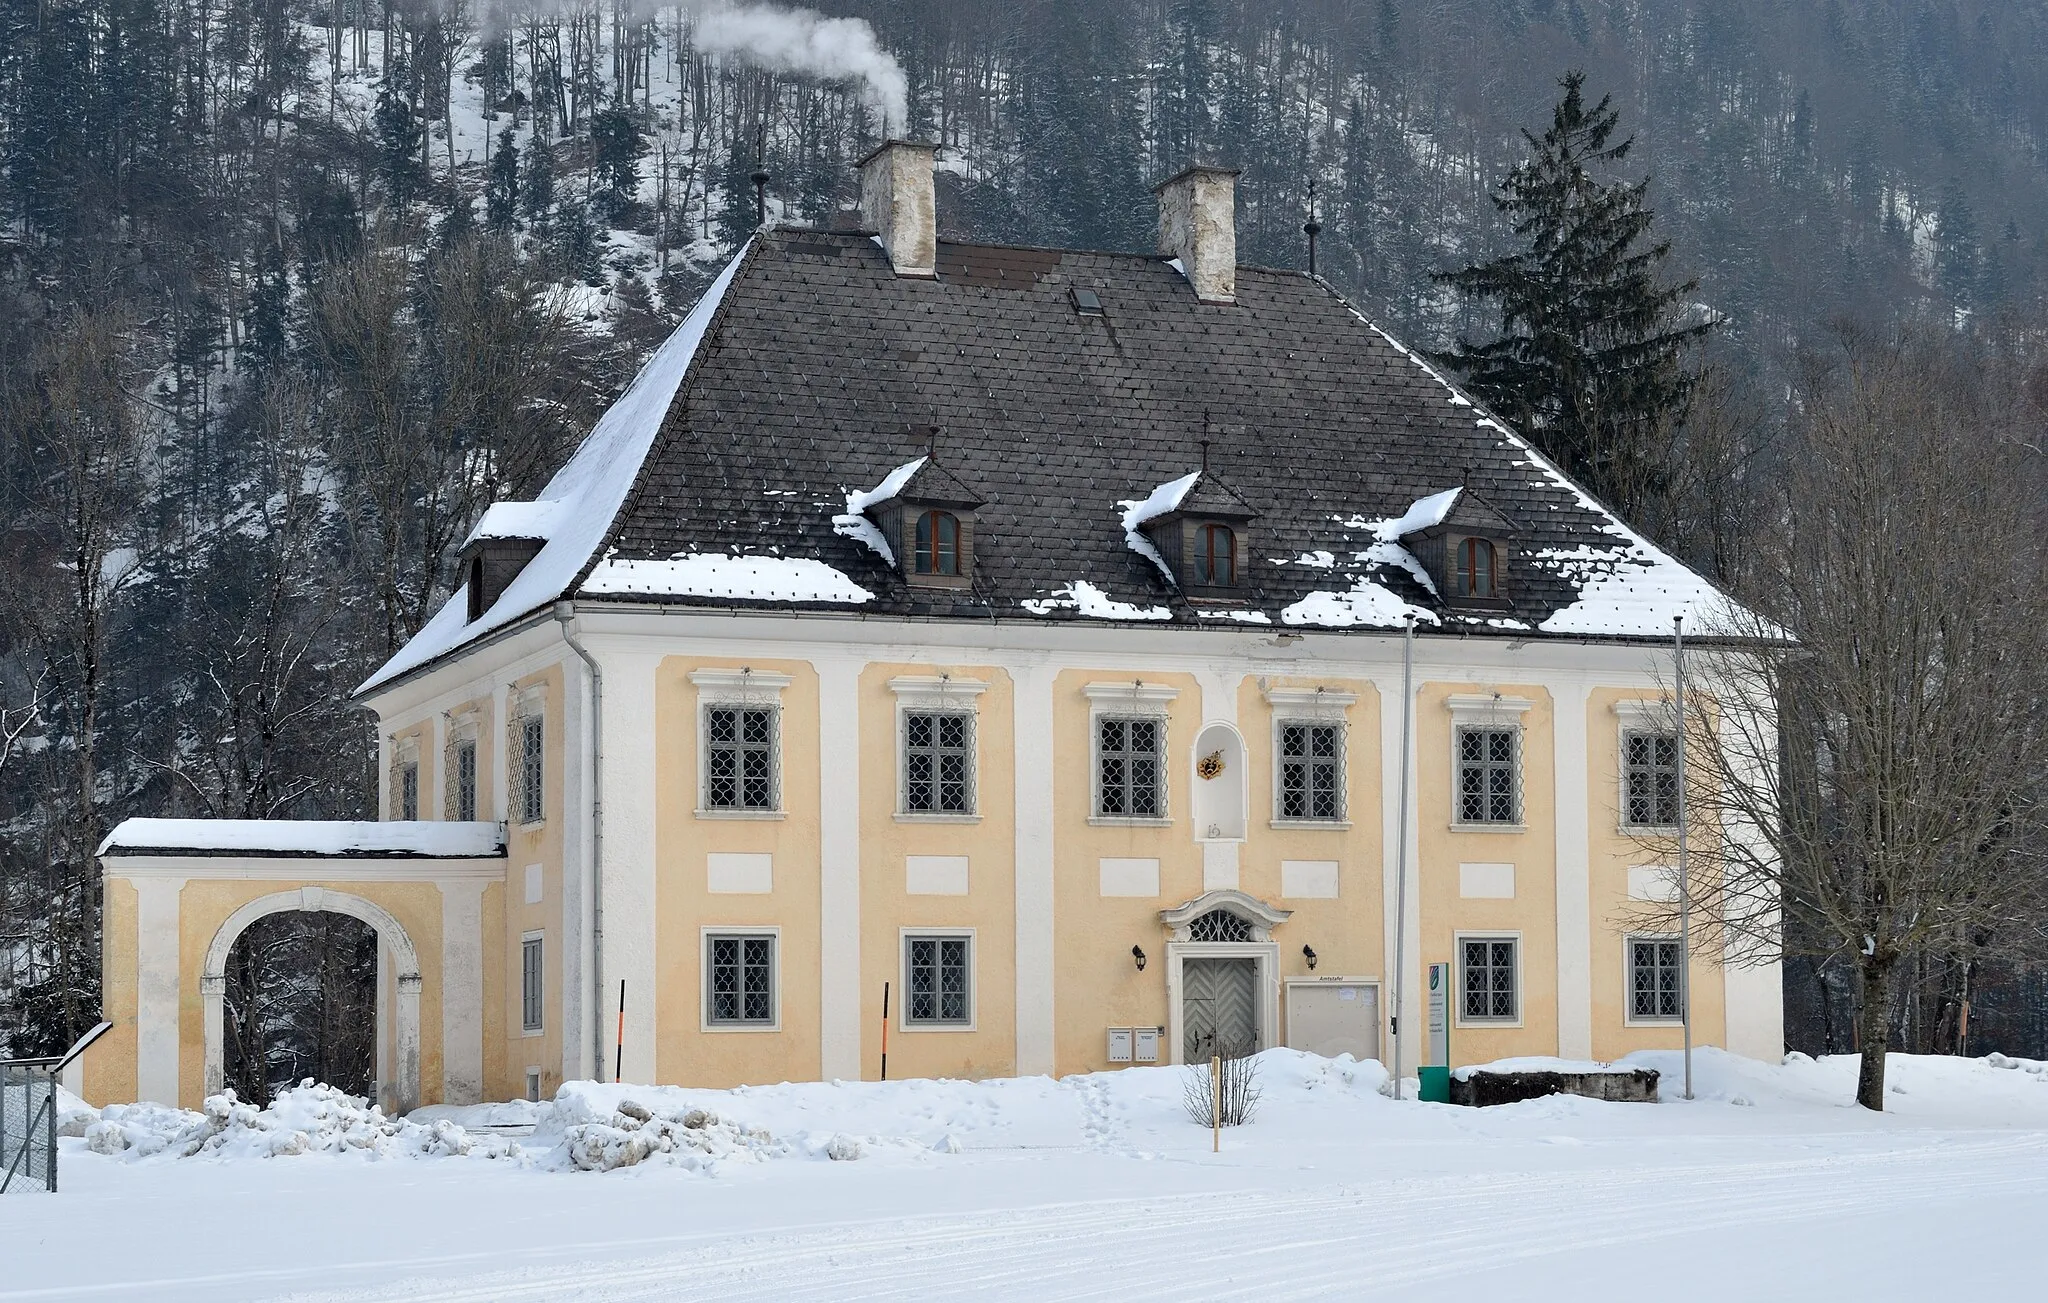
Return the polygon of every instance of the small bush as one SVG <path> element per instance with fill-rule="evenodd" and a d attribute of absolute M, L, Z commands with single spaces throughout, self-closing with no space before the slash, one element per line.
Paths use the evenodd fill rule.
<path fill-rule="evenodd" d="M 1183 1101 L 1190 1118 L 1199 1125 L 1206 1127 L 1212 1125 L 1212 1108 L 1217 1102 L 1220 1076 L 1220 1122 L 1226 1126 L 1242 1125 L 1251 1120 L 1261 1096 L 1258 1080 L 1258 1059 L 1247 1049 L 1223 1053 L 1213 1067 L 1209 1060 L 1190 1064 L 1184 1069 Z"/>

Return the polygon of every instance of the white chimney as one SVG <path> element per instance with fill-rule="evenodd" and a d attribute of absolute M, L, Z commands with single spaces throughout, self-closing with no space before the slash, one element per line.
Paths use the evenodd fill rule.
<path fill-rule="evenodd" d="M 935 277 L 936 225 L 933 175 L 936 145 L 890 138 L 859 160 L 862 224 L 875 230 L 898 276 Z"/>
<path fill-rule="evenodd" d="M 1239 169 L 1196 164 L 1154 187 L 1159 203 L 1159 252 L 1177 258 L 1199 301 L 1227 305 L 1235 302 L 1235 272 L 1234 185 Z"/>

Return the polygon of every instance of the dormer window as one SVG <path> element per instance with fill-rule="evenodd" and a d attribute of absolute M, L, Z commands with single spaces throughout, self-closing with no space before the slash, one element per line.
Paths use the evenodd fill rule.
<path fill-rule="evenodd" d="M 1207 523 L 1197 526 L 1194 561 L 1195 583 L 1205 587 L 1235 587 L 1238 581 L 1237 544 L 1235 531 L 1225 524 Z"/>
<path fill-rule="evenodd" d="M 1497 557 L 1495 545 L 1489 540 L 1468 536 L 1460 541 L 1456 555 L 1455 590 L 1459 597 L 1479 599 L 1491 599 L 1497 596 Z"/>
<path fill-rule="evenodd" d="M 466 617 L 468 622 L 474 622 L 480 618 L 484 611 L 484 570 L 482 557 L 473 557 L 465 567 L 464 584 L 466 596 Z"/>
<path fill-rule="evenodd" d="M 1462 486 L 1417 499 L 1403 516 L 1385 524 L 1383 537 L 1401 543 L 1423 566 L 1436 590 L 1448 604 L 1489 609 L 1511 609 L 1510 566 L 1512 541 L 1520 532 L 1516 524 L 1471 489 Z"/>
<path fill-rule="evenodd" d="M 960 575 L 960 521 L 953 512 L 938 510 L 927 510 L 918 515 L 915 527 L 914 573 L 921 576 L 956 577 Z"/>

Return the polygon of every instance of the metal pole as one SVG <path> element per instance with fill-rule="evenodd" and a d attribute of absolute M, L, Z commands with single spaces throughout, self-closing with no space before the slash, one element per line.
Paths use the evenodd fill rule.
<path fill-rule="evenodd" d="M 1412 680 L 1412 657 L 1414 622 L 1412 615 L 1405 624 L 1403 645 L 1402 736 L 1399 759 L 1400 771 L 1396 834 L 1397 890 L 1393 1017 L 1394 1045 L 1393 1080 L 1394 1099 L 1401 1099 L 1403 1064 L 1402 1039 L 1399 1025 L 1404 1007 L 1405 983 L 1405 906 L 1407 878 L 1406 831 L 1410 795 L 1409 754 L 1411 743 L 1413 701 Z"/>
<path fill-rule="evenodd" d="M 1693 1100 L 1692 1047 L 1692 1025 L 1690 1001 L 1690 948 L 1689 939 L 1690 905 L 1688 845 L 1687 788 L 1688 783 L 1685 654 L 1682 626 L 1683 616 L 1674 616 L 1675 711 L 1677 719 L 1677 812 L 1681 961 L 1679 968 L 1679 989 L 1683 1035 L 1684 1099 Z"/>
<path fill-rule="evenodd" d="M 621 978 L 619 994 L 616 1042 L 614 1083 L 623 1082 L 622 1070 L 623 1058 L 623 1026 L 626 992 L 626 980 Z"/>

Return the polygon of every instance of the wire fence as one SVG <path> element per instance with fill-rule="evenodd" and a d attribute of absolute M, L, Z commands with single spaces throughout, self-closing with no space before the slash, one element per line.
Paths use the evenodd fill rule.
<path fill-rule="evenodd" d="M 31 1060 L 27 1061 L 0 1061 L 0 1193 L 41 1188 L 53 1192 L 57 1189 L 57 1060 Z"/>

